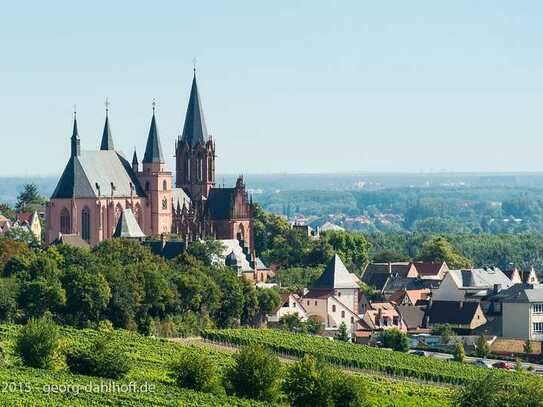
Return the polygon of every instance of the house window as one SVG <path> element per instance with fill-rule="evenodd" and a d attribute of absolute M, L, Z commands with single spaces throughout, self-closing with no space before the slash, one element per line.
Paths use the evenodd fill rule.
<path fill-rule="evenodd" d="M 534 303 L 536 304 L 532 304 L 532 309 L 533 313 L 538 314 L 539 314 L 543 313 L 543 303 Z"/>
<path fill-rule="evenodd" d="M 399 318 L 397 317 L 393 317 L 393 325 L 398 326 L 399 324 Z"/>
<path fill-rule="evenodd" d="M 332 305 L 332 312 L 334 312 L 335 314 L 336 310 L 336 305 Z"/>
<path fill-rule="evenodd" d="M 287 307 L 288 308 L 289 307 L 289 303 L 287 302 L 286 301 L 283 305 L 283 307 Z"/>
<path fill-rule="evenodd" d="M 352 317 L 350 319 L 352 325 L 354 322 L 354 317 Z"/>
<path fill-rule="evenodd" d="M 71 222 L 70 215 L 67 209 L 65 208 L 61 211 L 60 218 L 60 230 L 62 234 L 69 234 L 71 231 Z"/>
<path fill-rule="evenodd" d="M 81 235 L 82 239 L 86 241 L 90 241 L 90 213 L 89 209 L 86 207 L 82 210 L 81 219 Z"/>
<path fill-rule="evenodd" d="M 339 297 L 341 297 L 341 292 L 338 292 L 337 295 Z"/>
<path fill-rule="evenodd" d="M 309 306 L 310 305 L 310 301 L 307 301 L 307 305 Z"/>
<path fill-rule="evenodd" d="M 543 333 L 543 322 L 534 322 L 533 325 L 533 330 L 532 328 L 533 333 Z"/>
<path fill-rule="evenodd" d="M 341 318 L 345 318 L 345 311 L 341 311 Z"/>

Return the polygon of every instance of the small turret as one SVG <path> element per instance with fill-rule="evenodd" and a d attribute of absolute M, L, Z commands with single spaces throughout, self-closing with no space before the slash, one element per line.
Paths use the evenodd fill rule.
<path fill-rule="evenodd" d="M 114 150 L 114 146 L 110 128 L 109 123 L 108 115 L 109 107 L 109 103 L 107 99 L 106 100 L 106 115 L 104 128 L 101 143 L 100 150 Z"/>
<path fill-rule="evenodd" d="M 134 151 L 132 161 L 132 168 L 134 172 L 135 173 L 137 174 L 139 170 L 139 165 L 136 150 L 136 148 L 134 148 Z"/>
<path fill-rule="evenodd" d="M 71 155 L 72 157 L 81 155 L 80 154 L 80 141 L 78 133 L 77 121 L 76 117 L 76 113 L 74 110 L 73 134 L 72 132 L 71 141 Z"/>

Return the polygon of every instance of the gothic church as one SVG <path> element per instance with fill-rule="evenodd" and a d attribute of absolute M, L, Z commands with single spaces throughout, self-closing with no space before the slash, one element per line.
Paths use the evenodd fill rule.
<path fill-rule="evenodd" d="M 65 234 L 78 235 L 92 246 L 103 240 L 112 237 L 122 213 L 131 212 L 145 236 L 154 236 L 174 234 L 187 242 L 200 238 L 237 239 L 247 252 L 253 253 L 251 210 L 243 178 L 239 177 L 234 188 L 218 188 L 215 182 L 215 141 L 207 131 L 195 73 L 182 132 L 175 142 L 176 164 L 175 187 L 172 173 L 166 166 L 160 140 L 154 106 L 145 152 L 140 166 L 135 150 L 131 164 L 115 149 L 107 110 L 99 151 L 82 151 L 75 114 L 71 139 L 71 155 L 46 209 L 46 245 Z"/>

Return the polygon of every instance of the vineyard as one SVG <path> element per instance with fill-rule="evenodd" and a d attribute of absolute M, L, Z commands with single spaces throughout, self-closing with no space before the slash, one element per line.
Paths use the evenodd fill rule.
<path fill-rule="evenodd" d="M 255 343 L 261 344 L 278 353 L 300 357 L 307 353 L 321 356 L 330 363 L 342 366 L 381 372 L 394 376 L 407 377 L 440 383 L 457 384 L 463 384 L 482 378 L 487 372 L 483 369 L 469 364 L 450 361 L 445 361 L 432 358 L 425 358 L 377 348 L 338 341 L 331 341 L 324 338 L 302 334 L 296 334 L 273 330 L 236 329 L 210 330 L 204 333 L 206 339 L 239 345 L 245 345 Z M 512 383 L 521 383 L 523 379 L 535 377 L 527 373 L 495 371 L 495 374 Z"/>
<path fill-rule="evenodd" d="M 95 377 L 72 375 L 60 361 L 57 371 L 52 371 L 22 367 L 20 360 L 13 353 L 14 339 L 19 327 L 12 325 L 0 325 L 0 405 L 73 406 L 135 405 L 164 406 L 254 406 L 265 405 L 254 401 L 226 396 L 219 396 L 178 388 L 168 374 L 169 364 L 186 352 L 206 352 L 219 367 L 223 368 L 233 362 L 232 353 L 216 350 L 206 346 L 186 346 L 164 340 L 145 337 L 126 331 L 113 331 L 111 339 L 120 350 L 126 353 L 133 362 L 133 367 L 125 378 L 115 383 L 126 385 L 134 381 L 138 386 L 145 383 L 155 385 L 155 392 L 108 392 L 82 391 L 55 392 L 51 390 L 52 385 L 87 385 L 91 382 L 97 384 L 109 381 Z M 364 384 L 370 405 L 379 406 L 449 406 L 452 394 L 449 389 L 369 375 L 361 375 L 360 379 Z M 84 346 L 92 341 L 99 333 L 93 330 L 78 330 L 70 328 L 62 328 L 62 348 L 67 349 L 75 345 Z M 224 331 L 232 334 L 237 331 Z M 288 340 L 290 336 L 286 335 L 284 339 Z"/>

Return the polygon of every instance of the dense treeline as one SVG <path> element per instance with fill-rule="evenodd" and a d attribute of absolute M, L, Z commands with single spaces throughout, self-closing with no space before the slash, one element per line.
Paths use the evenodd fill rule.
<path fill-rule="evenodd" d="M 136 330 L 142 333 L 167 336 L 193 334 L 204 328 L 246 325 L 257 326 L 265 314 L 278 305 L 280 295 L 274 290 L 256 288 L 253 283 L 238 277 L 234 270 L 211 264 L 210 260 L 219 248 L 212 242 L 194 243 L 191 248 L 173 261 L 168 261 L 156 256 L 138 242 L 118 239 L 104 241 L 91 251 L 63 245 L 53 246 L 44 251 L 32 251 L 24 242 L 2 239 L 0 243 L 0 321 L 23 322 L 31 318 L 49 315 L 59 323 L 82 327 L 96 327 L 100 321 L 109 320 L 115 327 Z"/>
<path fill-rule="evenodd" d="M 497 266 L 505 270 L 514 266 L 526 270 L 533 266 L 538 272 L 543 270 L 543 234 L 536 233 L 514 234 L 460 234 L 420 232 L 412 233 L 381 233 L 365 234 L 357 232 L 329 232 L 321 234 L 321 240 L 311 240 L 298 230 L 291 228 L 284 218 L 264 211 L 257 205 L 255 211 L 255 242 L 257 253 L 269 263 L 278 266 L 278 280 L 284 285 L 307 286 L 322 273 L 324 266 L 336 251 L 352 272 L 360 274 L 368 262 L 406 261 L 445 261 L 453 268 Z"/>

